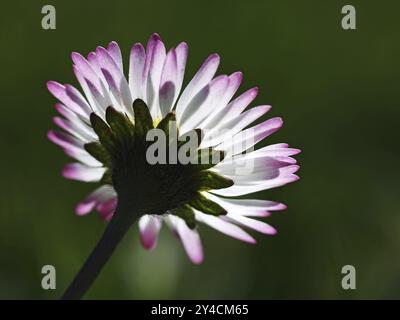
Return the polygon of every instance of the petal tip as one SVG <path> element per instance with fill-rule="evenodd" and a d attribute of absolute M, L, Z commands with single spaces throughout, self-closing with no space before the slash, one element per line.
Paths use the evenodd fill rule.
<path fill-rule="evenodd" d="M 140 234 L 140 241 L 142 245 L 142 247 L 146 250 L 153 250 L 156 246 L 157 242 L 157 238 L 150 236 L 145 232 L 141 231 Z"/>
<path fill-rule="evenodd" d="M 278 233 L 277 229 L 276 229 L 272 227 L 271 227 L 269 231 L 268 229 L 268 235 L 274 236 L 278 234 Z"/>
<path fill-rule="evenodd" d="M 241 81 L 243 78 L 243 72 L 239 71 L 234 72 L 231 76 L 233 78 L 238 81 Z"/>
<path fill-rule="evenodd" d="M 198 255 L 200 256 L 190 257 L 191 262 L 196 265 L 198 265 L 202 264 L 204 260 L 204 256 L 202 255 Z"/>
<path fill-rule="evenodd" d="M 150 38 L 150 41 L 161 41 L 161 38 L 159 34 L 157 33 L 153 33 Z"/>
<path fill-rule="evenodd" d="M 142 239 L 141 242 L 142 245 L 145 250 L 149 250 L 150 251 L 154 249 L 156 245 L 155 246 L 155 242 L 152 242 Z"/>
<path fill-rule="evenodd" d="M 186 51 L 187 51 L 189 47 L 187 43 L 186 42 L 182 42 L 180 43 L 179 43 L 177 47 L 176 48 L 176 49 L 181 48 Z"/>
<path fill-rule="evenodd" d="M 80 53 L 76 52 L 71 52 L 70 56 L 71 60 L 75 63 L 82 58 L 82 55 Z"/>
<path fill-rule="evenodd" d="M 209 60 L 214 60 L 219 61 L 220 59 L 220 55 L 218 53 L 214 53 L 209 56 Z"/>
<path fill-rule="evenodd" d="M 113 47 L 119 47 L 119 46 L 117 42 L 113 40 L 114 41 L 110 41 L 107 47 L 109 49 Z"/>
<path fill-rule="evenodd" d="M 277 211 L 286 210 L 288 208 L 287 205 L 283 204 L 284 203 L 280 203 L 276 206 L 275 210 Z"/>
<path fill-rule="evenodd" d="M 46 135 L 49 140 L 54 143 L 55 135 L 55 134 L 54 130 L 48 130 L 47 134 Z"/>
<path fill-rule="evenodd" d="M 55 81 L 51 80 L 50 80 L 46 82 L 46 86 L 49 91 L 52 92 L 53 89 L 59 86 L 59 83 Z"/>
<path fill-rule="evenodd" d="M 76 215 L 81 216 L 85 215 L 91 211 L 89 210 L 88 209 L 88 205 L 85 205 L 81 203 L 77 204 L 79 205 L 76 205 L 75 209 L 75 213 Z"/>
<path fill-rule="evenodd" d="M 140 50 L 144 49 L 143 45 L 140 43 L 136 43 L 132 46 L 131 50 L 136 50 L 140 49 Z"/>
<path fill-rule="evenodd" d="M 64 178 L 68 179 L 72 177 L 73 168 L 72 168 L 70 164 L 66 164 L 62 169 L 61 173 Z"/>

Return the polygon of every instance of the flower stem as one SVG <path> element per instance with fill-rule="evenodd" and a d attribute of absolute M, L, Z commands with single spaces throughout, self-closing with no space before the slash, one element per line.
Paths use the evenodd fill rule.
<path fill-rule="evenodd" d="M 64 300 L 74 300 L 81 299 L 96 279 L 119 243 L 122 239 L 127 231 L 132 225 L 136 219 L 135 215 L 128 211 L 129 207 L 121 205 L 119 202 L 113 217 L 107 226 L 99 241 L 74 279 L 65 292 L 61 299 Z"/>

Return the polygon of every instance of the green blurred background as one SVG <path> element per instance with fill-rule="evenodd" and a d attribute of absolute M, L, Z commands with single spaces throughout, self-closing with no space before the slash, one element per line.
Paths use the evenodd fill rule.
<path fill-rule="evenodd" d="M 284 202 L 290 208 L 267 219 L 280 231 L 274 238 L 255 234 L 258 244 L 253 246 L 229 238 L 204 226 L 200 226 L 205 252 L 205 262 L 200 266 L 191 265 L 182 247 L 164 226 L 157 249 L 150 253 L 141 248 L 136 225 L 129 233 L 86 297 L 119 299 L 310 298 L 400 298 L 400 203 L 398 182 L 400 178 L 399 122 L 400 110 L 400 3 L 396 1 L 351 1 L 357 10 L 357 31 L 344 31 L 341 27 L 341 9 L 348 1 L 284 1 L 280 0 L 240 1 L 76 1 L 8 1 L 1 4 L 0 53 L 1 68 L 0 87 L 2 101 L 0 111 L 1 171 L 0 198 L 0 299 L 55 299 L 60 296 L 101 235 L 104 225 L 95 214 L 80 218 L 73 213 L 75 204 L 93 189 L 93 185 L 63 179 L 59 172 L 68 159 L 60 150 L 46 139 L 47 130 L 54 127 L 51 120 L 56 113 L 53 107 L 55 100 L 46 90 L 45 82 L 51 79 L 76 85 L 69 56 L 71 51 L 86 53 L 114 39 L 121 45 L 126 66 L 130 47 L 135 42 L 146 42 L 151 33 L 159 32 L 168 48 L 186 40 L 190 48 L 186 82 L 209 53 L 218 52 L 223 58 L 219 73 L 244 72 L 245 78 L 241 91 L 259 84 L 260 92 L 255 104 L 270 104 L 274 107 L 268 116 L 283 116 L 285 127 L 269 139 L 267 143 L 286 142 L 304 151 L 299 157 L 301 181 L 282 188 L 260 193 L 260 197 Z M 57 12 L 57 30 L 41 30 L 41 7 L 46 4 L 55 5 Z M 57 272 L 57 290 L 41 290 L 41 267 L 46 264 L 55 265 Z M 357 271 L 357 290 L 341 289 L 342 265 L 353 264 Z"/>

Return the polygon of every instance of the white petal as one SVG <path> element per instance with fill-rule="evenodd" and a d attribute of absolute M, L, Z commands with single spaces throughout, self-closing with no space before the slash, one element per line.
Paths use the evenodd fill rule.
<path fill-rule="evenodd" d="M 184 80 L 184 76 L 186 65 L 187 58 L 188 54 L 188 46 L 184 41 L 177 46 L 175 50 L 177 58 L 177 73 L 176 90 L 177 94 L 173 103 L 173 105 L 174 105 L 179 94 L 181 90 L 183 81 Z"/>
<path fill-rule="evenodd" d="M 166 56 L 166 52 L 165 47 L 163 43 L 157 34 L 153 34 L 150 39 L 147 46 L 146 53 L 146 57 L 143 74 L 145 86 L 144 87 L 145 97 L 145 101 L 148 106 L 153 119 L 159 118 L 161 115 L 158 98 L 161 76 L 162 70 Z"/>
<path fill-rule="evenodd" d="M 139 220 L 139 225 L 141 242 L 144 248 L 149 250 L 155 248 L 157 241 L 157 239 L 162 223 L 159 217 L 155 216 L 147 215 L 143 215 Z"/>
<path fill-rule="evenodd" d="M 107 48 L 107 50 L 110 55 L 113 59 L 123 74 L 123 63 L 122 58 L 121 51 L 118 44 L 114 41 L 113 41 L 111 42 L 110 42 Z"/>
<path fill-rule="evenodd" d="M 247 150 L 252 147 L 257 143 L 273 133 L 280 129 L 283 123 L 282 119 L 278 117 L 268 120 L 253 127 L 247 129 L 236 134 L 233 138 L 226 141 L 215 148 L 219 150 L 224 150 L 226 153 L 226 157 L 237 154 L 241 153 Z"/>
<path fill-rule="evenodd" d="M 299 179 L 299 177 L 293 173 L 298 170 L 299 166 L 295 165 L 291 165 L 280 169 L 279 175 L 275 178 L 253 185 L 238 185 L 236 184 L 228 188 L 216 190 L 212 190 L 213 194 L 230 197 L 244 195 L 281 186 L 295 181 Z"/>
<path fill-rule="evenodd" d="M 241 72 L 236 72 L 229 76 L 228 80 L 228 84 L 224 93 L 218 105 L 215 106 L 213 110 L 207 118 L 199 124 L 199 128 L 206 130 L 207 129 L 215 129 L 220 123 L 220 119 L 226 116 L 226 113 L 229 112 L 228 104 L 231 99 L 239 87 L 242 80 L 243 76 Z"/>
<path fill-rule="evenodd" d="M 83 215 L 87 214 L 94 209 L 97 204 L 100 203 L 105 202 L 113 198 L 117 197 L 117 195 L 115 191 L 111 186 L 107 185 L 103 185 L 95 190 L 91 193 L 77 205 L 75 210 L 78 215 Z"/>
<path fill-rule="evenodd" d="M 220 121 L 223 122 L 228 121 L 231 119 L 236 117 L 245 110 L 250 103 L 255 99 L 258 93 L 258 89 L 259 88 L 255 87 L 251 89 L 250 89 L 243 93 L 238 97 L 228 104 L 225 111 L 223 116 Z"/>
<path fill-rule="evenodd" d="M 142 99 L 144 98 L 143 91 L 143 72 L 146 56 L 144 48 L 139 42 L 132 47 L 130 55 L 129 78 L 129 84 L 133 100 L 138 98 Z"/>
<path fill-rule="evenodd" d="M 297 154 L 301 152 L 301 150 L 293 148 L 289 148 L 287 144 L 276 144 L 274 145 L 270 145 L 256 150 L 252 152 L 247 153 L 246 156 L 247 158 L 254 157 L 252 158 L 259 157 L 266 157 L 264 156 L 273 157 L 278 157 L 280 158 L 285 157 L 289 157 Z"/>
<path fill-rule="evenodd" d="M 86 59 L 80 54 L 74 51 L 71 55 L 71 59 L 72 59 L 77 70 L 79 70 L 80 75 L 84 78 L 90 81 L 97 89 L 99 92 L 101 89 L 102 74 L 100 70 L 101 69 L 96 70 L 97 64 L 97 60 L 94 64 L 94 58 L 95 54 L 93 53 L 89 54 L 89 55 L 91 62 Z"/>
<path fill-rule="evenodd" d="M 90 112 L 90 108 L 84 99 L 79 99 L 83 97 L 82 96 L 74 95 L 68 94 L 66 86 L 60 84 L 54 81 L 47 81 L 47 87 L 49 91 L 67 107 L 72 111 L 77 114 L 78 114 L 83 118 L 88 120 Z M 79 95 L 79 92 L 75 89 L 74 93 L 78 92 Z M 68 87 L 71 89 L 73 86 Z"/>
<path fill-rule="evenodd" d="M 252 175 L 266 174 L 265 179 L 269 178 L 273 178 L 279 174 L 279 169 L 293 164 L 291 158 L 287 157 L 281 158 L 283 159 L 263 156 L 265 157 L 248 158 L 245 156 L 240 156 L 233 158 L 225 159 L 209 170 L 211 170 L 223 175 L 227 176 L 233 179 L 236 178 L 251 179 Z"/>
<path fill-rule="evenodd" d="M 84 145 L 83 141 L 64 132 L 54 131 L 55 130 L 50 130 L 47 135 L 48 139 L 54 143 L 58 145 L 64 149 L 68 149 L 79 152 L 85 151 L 83 145 Z"/>
<path fill-rule="evenodd" d="M 220 61 L 220 57 L 216 54 L 212 54 L 206 59 L 196 74 L 189 83 L 183 91 L 181 96 L 178 101 L 176 109 L 176 114 L 179 122 L 182 114 L 191 100 L 201 91 L 212 79 L 216 72 Z"/>
<path fill-rule="evenodd" d="M 200 264 L 203 260 L 204 256 L 203 253 L 203 249 L 200 237 L 197 230 L 191 230 L 186 224 L 184 220 L 178 217 L 171 215 L 169 215 L 167 220 L 169 220 L 168 224 L 181 241 L 187 254 L 192 262 L 196 264 Z"/>
<path fill-rule="evenodd" d="M 245 227 L 252 229 L 261 233 L 270 235 L 274 235 L 278 232 L 273 227 L 264 222 L 246 217 L 244 216 L 232 214 L 228 213 L 226 217 L 227 219 L 239 224 Z"/>
<path fill-rule="evenodd" d="M 213 215 L 204 214 L 194 209 L 196 220 L 197 220 L 208 225 L 213 228 L 227 235 L 245 242 L 252 243 L 256 243 L 255 239 L 253 238 L 241 228 L 218 217 L 212 216 Z"/>
<path fill-rule="evenodd" d="M 71 163 L 64 166 L 62 173 L 65 178 L 69 179 L 82 181 L 87 182 L 96 182 L 100 181 L 106 170 L 106 168 L 102 167 L 91 167 L 78 163 Z"/>
<path fill-rule="evenodd" d="M 271 108 L 268 106 L 259 106 L 251 109 L 241 114 L 237 117 L 230 120 L 224 123 L 214 127 L 215 128 L 204 132 L 206 133 L 201 145 L 204 148 L 217 145 L 225 140 L 233 138 L 233 136 L 246 127 L 265 114 Z"/>
<path fill-rule="evenodd" d="M 178 120 L 182 133 L 186 133 L 188 131 L 198 127 L 198 124 L 205 119 L 219 102 L 223 96 L 225 90 L 229 82 L 229 78 L 225 75 L 221 75 L 214 79 L 197 94 L 193 98 L 188 104 L 180 119 Z"/>
<path fill-rule="evenodd" d="M 84 150 L 78 151 L 74 149 L 63 149 L 65 153 L 66 154 L 72 158 L 88 166 L 93 167 L 101 167 L 103 164 L 97 160 Z"/>
<path fill-rule="evenodd" d="M 61 103 L 56 103 L 55 106 L 56 110 L 64 117 L 72 122 L 77 123 L 79 122 L 79 125 L 83 125 L 87 127 L 89 129 L 87 130 L 92 130 L 90 126 L 90 123 L 88 118 L 83 118 L 79 115 L 71 110 Z"/>
<path fill-rule="evenodd" d="M 91 109 L 95 112 L 100 116 L 104 118 L 105 110 L 107 106 L 111 105 L 111 100 L 107 93 L 102 93 L 104 84 L 100 82 L 97 87 L 93 82 L 85 77 L 77 66 L 73 65 L 73 71 L 85 94 L 90 103 Z"/>
<path fill-rule="evenodd" d="M 178 78 L 177 61 L 177 56 L 175 50 L 171 49 L 168 53 L 166 57 L 162 72 L 161 77 L 159 92 L 159 101 L 162 118 L 171 110 L 176 94 L 177 96 L 176 87 Z"/>
<path fill-rule="evenodd" d="M 253 216 L 264 217 L 269 216 L 269 211 L 283 210 L 286 209 L 286 206 L 280 203 L 266 200 L 250 199 L 235 199 L 223 198 L 204 191 L 203 195 L 213 201 L 220 205 L 229 213 L 246 216 Z"/>
<path fill-rule="evenodd" d="M 133 114 L 132 107 L 132 99 L 128 83 L 122 71 L 118 66 L 114 60 L 110 55 L 107 50 L 102 47 L 98 47 L 96 50 L 97 60 L 101 68 L 103 74 L 108 84 L 112 94 L 121 107 L 126 107 L 122 109 L 128 114 Z"/>
<path fill-rule="evenodd" d="M 64 119 L 60 117 L 54 117 L 53 119 L 54 123 L 67 132 L 73 135 L 79 139 L 83 141 L 88 142 L 97 140 L 97 138 L 94 133 L 95 132 L 91 131 L 86 127 L 79 121 L 74 122 L 67 119 Z"/>

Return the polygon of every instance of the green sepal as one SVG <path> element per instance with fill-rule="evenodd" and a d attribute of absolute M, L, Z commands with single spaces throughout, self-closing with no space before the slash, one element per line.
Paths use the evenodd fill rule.
<path fill-rule="evenodd" d="M 199 177 L 200 191 L 206 191 L 212 189 L 220 189 L 227 188 L 233 185 L 234 184 L 233 180 L 230 179 L 222 176 L 216 173 L 211 171 L 206 170 L 204 171 L 200 171 L 199 173 Z"/>
<path fill-rule="evenodd" d="M 100 181 L 100 183 L 104 184 L 113 185 L 112 178 L 112 173 L 110 169 L 107 169 L 103 175 L 103 176 Z"/>
<path fill-rule="evenodd" d="M 99 139 L 101 143 L 106 149 L 109 153 L 112 153 L 115 148 L 115 138 L 113 133 L 107 123 L 105 122 L 98 116 L 94 113 L 90 113 L 90 120 L 92 127 L 99 138 Z"/>
<path fill-rule="evenodd" d="M 123 114 L 117 111 L 117 110 L 110 106 L 106 110 L 106 120 L 109 125 L 116 136 L 120 139 L 125 139 L 130 142 L 134 134 L 134 127 L 131 121 Z"/>
<path fill-rule="evenodd" d="M 222 207 L 218 204 L 210 200 L 199 193 L 197 197 L 190 202 L 189 201 L 189 205 L 198 210 L 207 214 L 208 214 L 216 216 L 222 215 L 226 215 L 227 211 Z"/>
<path fill-rule="evenodd" d="M 176 116 L 174 112 L 169 112 L 160 122 L 157 126 L 157 128 L 163 130 L 168 136 L 169 130 L 169 124 L 171 121 L 176 122 Z"/>
<path fill-rule="evenodd" d="M 111 164 L 111 158 L 109 154 L 105 148 L 100 143 L 96 142 L 92 142 L 84 145 L 85 150 L 92 156 L 97 160 L 100 162 L 105 166 L 109 167 Z"/>
<path fill-rule="evenodd" d="M 148 107 L 144 101 L 140 99 L 136 99 L 133 103 L 133 108 L 135 120 L 135 135 L 138 137 L 142 137 L 146 135 L 148 131 L 154 128 L 152 118 Z"/>
<path fill-rule="evenodd" d="M 197 226 L 195 216 L 193 209 L 187 205 L 183 205 L 173 210 L 171 210 L 172 214 L 177 216 L 183 219 L 188 227 L 191 229 L 193 229 Z"/>

